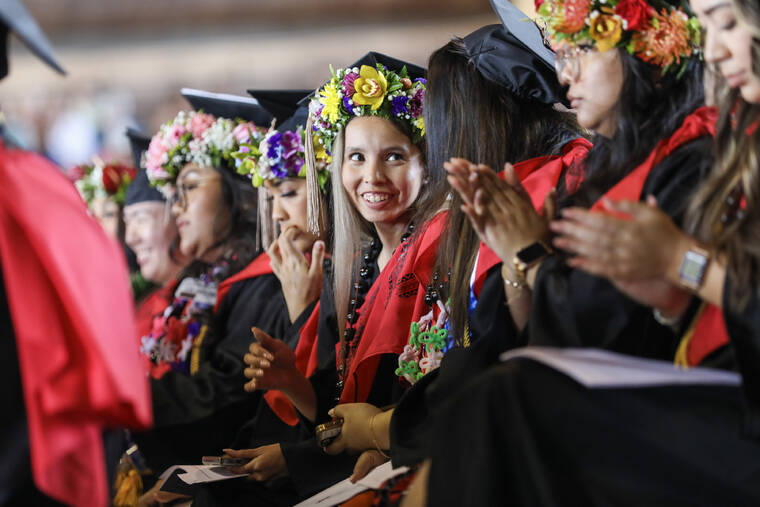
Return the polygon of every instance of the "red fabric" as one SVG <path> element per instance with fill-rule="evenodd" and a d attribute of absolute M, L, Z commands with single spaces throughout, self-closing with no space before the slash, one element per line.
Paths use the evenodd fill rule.
<path fill-rule="evenodd" d="M 123 251 L 87 215 L 85 205 L 72 185 L 49 161 L 35 154 L 5 147 L 0 140 L 0 246 L 3 274 L 16 340 L 28 424 L 32 472 L 36 486 L 48 496 L 64 503 L 78 505 L 106 505 L 109 492 L 102 445 L 102 432 L 105 427 L 120 426 L 145 429 L 153 421 L 149 386 L 134 342 L 137 332 Z"/>
<path fill-rule="evenodd" d="M 562 150 L 562 155 L 546 156 L 530 159 L 514 165 L 515 173 L 530 196 L 535 209 L 542 213 L 544 200 L 549 191 L 556 187 L 562 174 L 566 175 L 566 188 L 575 189 L 580 182 L 581 172 L 572 182 L 568 169 L 580 163 L 586 156 L 592 146 L 590 142 L 580 137 L 567 143 Z M 479 252 L 473 289 L 476 297 L 479 295 L 488 271 L 502 261 L 489 247 L 481 242 Z M 503 172 L 499 175 L 503 178 Z"/>
<path fill-rule="evenodd" d="M 440 212 L 408 241 L 399 246 L 369 291 L 361 308 L 357 328 L 358 346 L 349 366 L 340 403 L 364 402 L 371 389 L 380 357 L 384 354 L 400 354 L 408 341 L 410 323 L 420 319 L 429 309 L 424 300 L 424 291 L 420 286 L 417 276 L 430 277 L 446 215 Z"/>
<path fill-rule="evenodd" d="M 269 255 L 264 252 L 257 257 L 242 270 L 230 277 L 222 281 L 219 285 L 217 291 L 217 298 L 214 310 L 216 312 L 222 301 L 234 283 L 243 280 L 272 273 Z"/>
<path fill-rule="evenodd" d="M 719 348 L 729 343 L 729 337 L 722 310 L 716 306 L 708 304 L 702 312 L 695 326 L 691 341 L 689 342 L 686 353 L 687 357 L 687 361 L 690 366 L 695 366 L 702 362 L 707 356 Z"/>
<path fill-rule="evenodd" d="M 705 106 L 697 109 L 686 117 L 682 125 L 668 138 L 660 141 L 644 162 L 614 186 L 603 196 L 611 201 L 624 200 L 639 200 L 647 177 L 653 168 L 677 149 L 683 145 L 698 138 L 709 135 L 713 137 L 715 130 L 715 123 L 717 119 L 717 109 Z M 603 199 L 600 198 L 590 209 L 610 213 L 603 208 Z"/>

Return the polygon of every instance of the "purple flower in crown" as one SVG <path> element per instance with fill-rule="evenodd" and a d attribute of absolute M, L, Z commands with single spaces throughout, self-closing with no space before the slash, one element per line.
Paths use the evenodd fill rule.
<path fill-rule="evenodd" d="M 421 83 L 424 85 L 428 84 L 427 83 L 427 81 L 425 78 L 421 78 L 421 77 L 419 78 L 415 78 L 414 81 L 416 83 Z"/>
<path fill-rule="evenodd" d="M 356 80 L 359 76 L 359 74 L 352 72 L 345 75 L 342 81 L 342 85 L 343 91 L 344 96 L 353 96 L 355 92 L 354 84 Z"/>
<path fill-rule="evenodd" d="M 282 133 L 276 131 L 267 141 L 268 146 L 267 155 L 269 159 L 271 164 L 274 166 L 280 163 L 282 158 L 283 152 L 283 147 L 281 143 Z"/>
<path fill-rule="evenodd" d="M 282 157 L 287 160 L 292 157 L 300 151 L 303 151 L 303 147 L 301 143 L 301 138 L 300 134 L 290 131 L 286 131 L 281 136 L 281 144 L 283 148 Z"/>
<path fill-rule="evenodd" d="M 304 164 L 303 158 L 296 154 L 284 160 L 284 164 L 286 175 L 293 177 L 298 176 Z"/>
<path fill-rule="evenodd" d="M 422 112 L 423 103 L 424 97 L 424 89 L 418 89 L 415 94 L 411 98 L 408 103 L 408 110 L 412 117 L 416 118 L 420 116 Z"/>
<path fill-rule="evenodd" d="M 408 98 L 405 96 L 401 95 L 392 98 L 391 103 L 391 108 L 392 114 L 398 116 L 409 112 L 408 106 L 407 108 Z"/>
<path fill-rule="evenodd" d="M 342 100 L 343 100 L 343 104 L 348 113 L 353 115 L 354 113 L 353 103 L 351 97 L 349 96 L 344 96 Z"/>

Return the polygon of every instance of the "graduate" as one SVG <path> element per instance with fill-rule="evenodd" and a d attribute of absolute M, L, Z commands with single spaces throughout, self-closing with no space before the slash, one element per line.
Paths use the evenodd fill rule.
<path fill-rule="evenodd" d="M 421 115 L 425 88 L 424 69 L 377 53 L 370 53 L 350 67 L 339 69 L 311 100 L 309 129 L 315 139 L 314 158 L 308 164 L 330 156 L 334 237 L 332 298 L 321 295 L 318 314 L 314 313 L 304 326 L 295 355 L 257 331 L 258 344 L 251 345 L 246 374 L 251 380 L 246 389 L 278 389 L 290 399 L 304 424 L 310 425 L 310 437 L 297 444 L 281 445 L 289 477 L 300 498 L 308 496 L 348 476 L 358 460 L 354 455 L 327 456 L 319 447 L 313 433 L 314 424 L 330 420 L 328 412 L 336 403 L 366 402 L 379 407 L 396 402 L 404 388 L 395 374 L 398 355 L 403 350 L 409 324 L 422 314 L 424 293 L 406 290 L 420 247 L 410 223 L 413 212 L 430 195 L 424 184 L 427 171 L 421 149 L 425 125 Z M 310 195 L 317 196 L 317 173 L 313 171 L 306 181 L 311 181 Z M 335 100 L 339 93 L 347 96 L 345 101 Z M 325 304 L 334 299 L 334 310 Z"/>
<path fill-rule="evenodd" d="M 151 186 L 145 170 L 138 170 L 137 174 L 126 190 L 124 208 L 125 243 L 135 254 L 142 278 L 152 284 L 153 288 L 136 301 L 136 313 L 138 329 L 138 338 L 148 335 L 152 329 L 154 318 L 161 315 L 170 303 L 183 267 L 187 264 L 187 260 L 178 249 L 178 232 L 168 204 L 163 194 Z M 143 152 L 147 149 L 150 139 L 143 137 L 139 131 L 128 128 L 127 132 L 132 148 L 137 167 L 139 167 Z M 147 366 L 150 370 L 154 364 L 146 359 Z M 152 376 L 161 376 L 156 370 Z"/>
<path fill-rule="evenodd" d="M 571 206 L 599 209 L 607 199 L 643 199 L 654 194 L 663 210 L 680 224 L 690 195 L 710 168 L 714 112 L 704 106 L 704 93 L 696 21 L 669 4 L 656 5 L 665 12 L 617 32 L 599 34 L 580 21 L 564 24 L 551 14 L 553 2 L 548 2 L 539 11 L 557 48 L 556 63 L 560 83 L 568 87 L 567 94 L 581 126 L 594 132 L 593 147 L 583 163 L 583 182 L 576 192 L 558 201 L 558 209 Z M 530 199 L 519 185 L 511 185 L 497 178 L 494 173 L 461 161 L 450 168 L 466 186 L 460 190 L 472 222 L 481 239 L 508 265 L 516 268 L 509 279 L 515 289 L 530 294 L 531 308 L 525 331 L 525 343 L 537 345 L 598 347 L 645 357 L 671 358 L 679 339 L 669 327 L 657 322 L 649 309 L 626 296 L 609 281 L 574 268 L 567 256 L 552 249 L 550 225 L 539 217 Z M 567 7 L 567 16 L 580 14 L 572 7 Z M 667 35 L 669 43 L 661 45 L 655 41 Z M 623 22 L 613 17 L 613 24 Z"/>
<path fill-rule="evenodd" d="M 150 333 L 142 338 L 140 351 L 164 372 L 160 377 L 151 379 L 156 427 L 148 433 L 134 434 L 143 456 L 155 473 L 175 464 L 200 463 L 202 455 L 216 455 L 234 439 L 239 428 L 255 413 L 260 397 L 246 393 L 240 386 L 243 368 L 242 358 L 251 340 L 250 328 L 256 325 L 277 335 L 285 332 L 290 324 L 286 302 L 266 254 L 259 254 L 256 247 L 256 194 L 247 177 L 237 173 L 232 155 L 241 144 L 262 138 L 272 116 L 250 98 L 219 97 L 187 92 L 204 111 L 182 111 L 153 137 L 143 160 L 150 181 L 172 201 L 171 209 L 179 231 L 179 251 L 193 261 L 175 291 L 174 299 Z M 237 119 L 214 116 L 218 109 Z"/>
<path fill-rule="evenodd" d="M 132 303 L 126 277 L 127 267 L 119 247 L 88 214 L 80 196 L 60 170 L 43 157 L 8 144 L 0 139 L 0 171 L 3 183 L 0 193 L 0 333 L 2 337 L 2 398 L 5 415 L 2 419 L 2 465 L 0 475 L 0 503 L 7 505 L 107 505 L 109 492 L 104 447 L 114 436 L 108 429 L 118 426 L 141 428 L 151 425 L 150 395 L 134 344 L 135 330 Z M 7 43 L 12 32 L 53 69 L 63 73 L 45 36 L 19 0 L 8 0 L 0 5 L 0 76 L 8 74 Z"/>
<path fill-rule="evenodd" d="M 373 438 L 394 458 L 394 464 L 414 465 L 425 459 L 427 432 L 439 397 L 449 397 L 466 379 L 497 360 L 500 351 L 519 345 L 519 331 L 509 311 L 517 300 L 506 294 L 499 257 L 482 244 L 460 207 L 462 202 L 458 195 L 448 197 L 452 191 L 442 167 L 453 154 L 501 168 L 509 160 L 519 161 L 517 172 L 540 208 L 553 187 L 573 188 L 574 169 L 590 147 L 570 116 L 553 108 L 565 98 L 555 76 L 552 52 L 544 47 L 538 29 L 513 33 L 500 25 L 488 25 L 435 51 L 429 61 L 425 111 L 428 167 L 438 167 L 436 199 L 432 199 L 422 216 L 442 208 L 447 200 L 451 201 L 439 228 L 426 227 L 422 242 L 426 242 L 431 234 L 442 235 L 442 240 L 430 239 L 438 248 L 425 272 L 414 273 L 430 310 L 412 329 L 409 342 L 399 360 L 398 376 L 413 385 L 393 411 L 383 412 L 362 404 L 336 406 L 335 415 L 344 418 L 343 430 L 327 452 L 374 450 Z M 508 20 L 524 26 L 524 14 L 514 7 Z M 439 363 L 444 367 L 443 381 L 437 381 Z M 395 432 L 389 432 L 392 415 Z"/>

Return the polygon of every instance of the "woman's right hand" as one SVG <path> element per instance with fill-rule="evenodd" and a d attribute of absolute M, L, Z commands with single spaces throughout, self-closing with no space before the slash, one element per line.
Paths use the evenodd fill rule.
<path fill-rule="evenodd" d="M 295 364 L 295 353 L 284 342 L 275 339 L 256 327 L 252 329 L 256 341 L 250 345 L 249 352 L 242 358 L 248 367 L 244 371 L 244 376 L 251 380 L 243 386 L 248 393 L 258 389 L 265 390 L 271 389 L 286 390 L 297 379 L 302 376 Z"/>

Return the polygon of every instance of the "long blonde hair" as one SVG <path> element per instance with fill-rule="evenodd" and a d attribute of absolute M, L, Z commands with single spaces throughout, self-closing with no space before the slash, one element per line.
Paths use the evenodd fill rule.
<path fill-rule="evenodd" d="M 720 256 L 724 257 L 727 264 L 727 274 L 732 280 L 729 302 L 739 310 L 745 308 L 752 290 L 760 286 L 760 126 L 760 104 L 750 103 L 744 100 L 738 91 L 729 88 L 722 77 L 715 72 L 716 94 L 721 113 L 716 128 L 716 162 L 715 169 L 696 193 L 688 209 L 686 220 L 686 229 L 716 250 Z M 735 0 L 736 13 L 753 29 L 752 49 L 753 73 L 760 77 L 760 8 L 755 0 Z M 722 218 L 726 210 L 726 203 L 736 188 L 741 189 L 746 205 L 737 219 L 723 223 Z"/>

